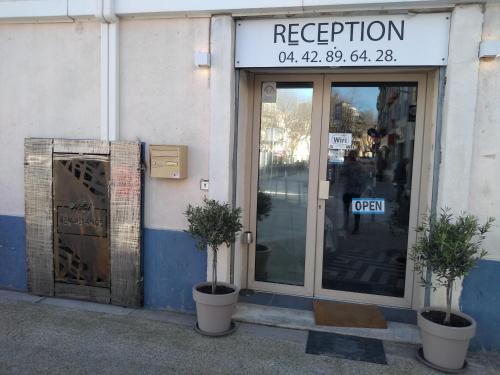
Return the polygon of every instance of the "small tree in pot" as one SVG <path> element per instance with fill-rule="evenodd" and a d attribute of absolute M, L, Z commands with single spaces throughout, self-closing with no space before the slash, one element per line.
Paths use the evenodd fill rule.
<path fill-rule="evenodd" d="M 193 287 L 193 297 L 197 304 L 198 330 L 209 335 L 223 335 L 230 331 L 231 319 L 238 297 L 238 287 L 230 284 L 217 282 L 217 256 L 219 248 L 224 244 L 229 247 L 236 240 L 236 236 L 242 226 L 240 222 L 241 208 L 232 208 L 229 204 L 220 202 L 205 197 L 201 206 L 194 207 L 189 204 L 185 213 L 189 224 L 187 232 L 191 234 L 196 241 L 198 249 L 204 250 L 209 246 L 213 251 L 212 272 L 212 281 L 198 284 Z"/>
<path fill-rule="evenodd" d="M 415 263 L 415 269 L 420 275 L 422 284 L 435 290 L 439 287 L 446 287 L 446 309 L 431 307 L 420 310 L 418 316 L 418 324 L 421 329 L 423 346 L 423 359 L 440 370 L 457 370 L 463 367 L 470 339 L 475 335 L 476 323 L 472 317 L 457 311 L 452 311 L 453 286 L 457 279 L 461 279 L 486 255 L 486 251 L 482 248 L 482 243 L 494 220 L 490 218 L 482 226 L 474 215 L 461 215 L 455 218 L 448 209 L 444 209 L 437 218 L 428 216 L 416 230 L 421 236 L 410 252 L 410 257 Z M 429 281 L 425 279 L 424 274 L 427 270 L 432 271 L 433 279 Z"/>

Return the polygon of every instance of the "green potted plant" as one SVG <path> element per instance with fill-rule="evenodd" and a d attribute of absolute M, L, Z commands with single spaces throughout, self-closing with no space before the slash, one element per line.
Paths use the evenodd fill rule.
<path fill-rule="evenodd" d="M 482 243 L 494 220 L 490 218 L 482 226 L 475 216 L 463 214 L 456 217 L 447 209 L 443 209 L 437 217 L 426 217 L 417 229 L 420 236 L 417 242 L 411 250 L 410 257 L 414 262 L 416 271 L 420 274 L 422 284 L 435 290 L 439 287 L 444 287 L 446 291 L 446 307 L 427 307 L 420 310 L 417 316 L 417 320 L 422 336 L 422 360 L 432 367 L 445 371 L 459 370 L 465 366 L 465 361 L 470 339 L 475 335 L 476 323 L 473 318 L 461 312 L 451 309 L 453 288 L 455 281 L 466 276 L 469 272 L 486 253 L 482 247 Z M 431 282 L 424 277 L 425 270 L 430 270 L 433 276 Z"/>
<path fill-rule="evenodd" d="M 256 243 L 255 266 L 255 280 L 265 281 L 267 278 L 267 261 L 270 255 L 271 251 L 268 247 L 262 244 Z M 258 191 L 257 196 L 257 221 L 260 222 L 266 217 L 268 217 L 270 212 L 272 208 L 272 200 L 270 194 Z"/>
<path fill-rule="evenodd" d="M 231 321 L 234 312 L 238 297 L 239 288 L 234 285 L 217 281 L 217 253 L 221 245 L 225 244 L 229 246 L 235 241 L 236 237 L 242 226 L 240 222 L 241 208 L 232 208 L 229 204 L 220 202 L 205 197 L 201 206 L 194 207 L 189 204 L 185 213 L 189 226 L 187 232 L 191 234 L 197 243 L 197 247 L 202 250 L 209 248 L 213 251 L 212 274 L 212 281 L 199 283 L 193 286 L 193 298 L 196 302 L 197 316 L 197 330 L 205 335 L 218 336 L 232 332 Z"/>

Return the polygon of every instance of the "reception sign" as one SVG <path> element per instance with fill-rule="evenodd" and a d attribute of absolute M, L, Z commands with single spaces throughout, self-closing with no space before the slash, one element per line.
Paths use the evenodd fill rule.
<path fill-rule="evenodd" d="M 447 64 L 450 13 L 435 13 L 431 14 L 383 15 L 343 17 L 271 19 L 241 20 L 236 22 L 236 40 L 235 63 L 236 68 L 251 67 L 319 67 L 352 66 L 438 66 Z"/>

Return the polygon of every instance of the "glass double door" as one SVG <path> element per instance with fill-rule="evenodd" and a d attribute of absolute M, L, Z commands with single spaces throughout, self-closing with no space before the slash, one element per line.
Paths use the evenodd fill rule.
<path fill-rule="evenodd" d="M 410 306 L 413 281 L 412 267 L 407 257 L 407 250 L 415 239 L 414 228 L 417 215 L 418 187 L 422 142 L 425 75 L 319 75 L 256 76 L 252 167 L 251 222 L 255 240 L 251 248 L 248 276 L 249 286 L 255 289 L 274 292 L 398 306 Z"/>

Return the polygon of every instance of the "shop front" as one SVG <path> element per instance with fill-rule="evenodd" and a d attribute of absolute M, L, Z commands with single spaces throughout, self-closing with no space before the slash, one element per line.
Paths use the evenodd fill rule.
<path fill-rule="evenodd" d="M 500 64 L 496 47 L 500 37 L 500 8 L 494 0 L 468 4 L 458 1 L 362 1 L 214 1 L 208 2 L 119 0 L 90 2 L 67 0 L 13 1 L 0 1 L 0 134 L 2 141 L 0 171 L 0 287 L 33 293 L 28 257 L 44 248 L 44 295 L 80 297 L 73 286 L 85 268 L 85 259 L 97 259 L 82 294 L 106 303 L 193 312 L 192 285 L 213 278 L 210 255 L 199 251 L 186 231 L 185 207 L 199 204 L 205 196 L 242 207 L 243 234 L 233 247 L 219 249 L 218 279 L 255 291 L 258 296 L 286 296 L 290 308 L 318 299 L 378 305 L 410 313 L 427 304 L 443 305 L 445 295 L 422 287 L 408 253 L 418 237 L 415 229 L 423 216 L 449 206 L 455 213 L 466 211 L 482 219 L 500 216 L 500 202 L 495 191 L 500 181 L 498 147 Z M 477 348 L 498 349 L 500 261 L 500 232 L 496 226 L 485 243 L 488 255 L 455 290 L 457 306 L 478 320 Z M 80 216 L 64 202 L 66 184 L 58 181 L 75 161 L 84 166 L 88 157 L 111 163 L 99 183 L 130 203 L 129 194 L 135 191 L 133 219 L 120 223 L 120 234 L 133 229 L 132 241 L 116 242 L 116 199 L 76 208 L 103 214 L 91 222 L 103 228 L 73 228 Z M 77 151 L 55 145 L 90 140 L 109 148 L 122 142 L 140 145 L 141 156 L 132 167 L 137 178 L 122 178 L 124 189 L 113 186 L 113 152 Z M 26 152 L 25 139 L 50 139 L 46 157 L 55 164 L 39 166 L 40 159 Z M 86 238 L 71 246 L 71 251 L 103 245 L 77 265 L 65 260 L 70 252 L 61 244 L 77 235 Z M 152 173 L 153 157 L 174 157 L 182 158 L 182 166 L 176 174 Z M 118 276 L 116 249 L 129 256 L 129 272 Z M 72 170 L 75 188 L 86 194 L 89 182 Z M 43 192 L 30 172 L 30 166 L 47 177 Z M 35 221 L 30 220 L 30 204 L 41 208 Z M 46 219 L 61 212 L 61 221 Z M 30 186 L 39 190 L 28 200 Z M 131 293 L 115 298 L 127 287 Z"/>
<path fill-rule="evenodd" d="M 254 240 L 248 247 L 248 263 L 243 278 L 249 288 L 267 292 L 406 308 L 416 307 L 422 302 L 414 295 L 415 281 L 412 263 L 407 254 L 416 238 L 417 219 L 430 211 L 429 169 L 422 166 L 432 161 L 432 151 L 427 147 L 434 139 L 440 69 L 445 70 L 448 53 L 449 12 L 414 16 L 368 16 L 236 21 L 236 47 L 235 64 L 245 76 L 245 85 L 239 86 L 253 98 L 251 110 L 243 110 L 250 117 L 240 125 L 248 125 L 245 147 L 240 157 L 250 157 L 245 172 L 251 188 L 247 190 L 248 230 L 254 234 Z M 425 55 L 417 52 L 424 49 L 431 34 L 436 41 Z"/>

